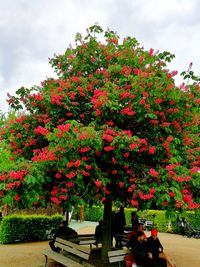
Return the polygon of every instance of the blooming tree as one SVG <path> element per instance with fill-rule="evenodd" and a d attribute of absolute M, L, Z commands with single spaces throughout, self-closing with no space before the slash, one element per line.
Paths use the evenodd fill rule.
<path fill-rule="evenodd" d="M 118 35 L 110 30 L 104 32 L 99 25 L 90 27 L 85 38 L 80 34 L 76 35 L 74 48 L 70 46 L 63 55 L 55 55 L 50 61 L 58 75 L 58 79 L 48 79 L 41 83 L 41 87 L 21 88 L 16 92 L 16 96 L 9 96 L 8 102 L 11 108 L 17 111 L 21 109 L 26 110 L 11 120 L 2 128 L 1 133 L 2 138 L 8 141 L 12 154 L 12 160 L 16 163 L 15 168 L 0 175 L 0 195 L 2 202 L 24 206 L 38 205 L 53 202 L 62 206 L 67 202 L 73 204 L 77 203 L 104 204 L 119 200 L 125 204 L 141 209 L 153 207 L 175 210 L 193 209 L 198 208 L 198 197 L 200 184 L 198 171 L 200 162 L 199 149 L 199 80 L 190 69 L 183 74 L 188 82 L 178 87 L 175 83 L 174 77 L 178 72 L 165 69 L 174 56 L 168 52 L 156 52 L 152 49 L 146 51 L 140 45 L 135 38 L 127 37 L 121 43 Z M 99 41 L 97 36 L 104 33 L 104 41 Z M 105 211 L 108 216 L 110 207 Z"/>

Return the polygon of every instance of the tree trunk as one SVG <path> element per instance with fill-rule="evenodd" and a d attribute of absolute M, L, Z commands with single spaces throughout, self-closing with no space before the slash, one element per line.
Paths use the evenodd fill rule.
<path fill-rule="evenodd" d="M 103 225 L 103 229 L 102 244 L 102 253 L 101 251 L 102 266 L 107 266 L 108 264 L 108 251 L 112 250 L 111 249 L 111 241 L 112 243 L 111 236 L 111 229 L 112 211 L 112 200 L 110 196 L 108 196 L 105 202 L 104 207 Z"/>
<path fill-rule="evenodd" d="M 80 222 L 84 222 L 84 207 L 82 204 L 80 207 Z"/>

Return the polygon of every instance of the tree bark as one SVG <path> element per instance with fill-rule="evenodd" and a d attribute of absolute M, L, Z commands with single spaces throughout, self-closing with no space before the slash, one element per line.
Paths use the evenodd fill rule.
<path fill-rule="evenodd" d="M 82 204 L 80 207 L 80 222 L 84 222 L 84 207 Z"/>
<path fill-rule="evenodd" d="M 102 260 L 102 267 L 108 265 L 108 251 L 112 250 L 111 249 L 111 230 L 112 212 L 112 201 L 111 196 L 108 196 L 105 202 L 104 207 L 103 225 L 103 229 L 102 244 L 101 258 Z"/>

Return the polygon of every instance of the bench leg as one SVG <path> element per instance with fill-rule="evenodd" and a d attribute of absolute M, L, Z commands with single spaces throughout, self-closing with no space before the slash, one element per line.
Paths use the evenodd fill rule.
<path fill-rule="evenodd" d="M 44 254 L 45 258 L 45 263 L 44 267 L 48 267 L 48 263 L 47 265 L 48 261 L 48 257 L 45 255 Z"/>

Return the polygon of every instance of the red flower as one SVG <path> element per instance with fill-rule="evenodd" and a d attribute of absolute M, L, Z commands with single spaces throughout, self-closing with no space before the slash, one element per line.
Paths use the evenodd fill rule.
<path fill-rule="evenodd" d="M 167 140 L 169 143 L 173 140 L 173 136 L 169 136 L 168 138 L 167 136 Z"/>
<path fill-rule="evenodd" d="M 63 195 L 60 195 L 60 200 L 67 200 L 67 196 Z"/>
<path fill-rule="evenodd" d="M 101 181 L 97 179 L 95 182 L 95 183 L 97 187 L 101 187 L 102 185 L 102 181 Z"/>
<path fill-rule="evenodd" d="M 113 146 L 106 146 L 108 147 L 104 147 L 104 150 L 108 152 L 109 151 L 111 151 L 115 149 Z"/>
<path fill-rule="evenodd" d="M 156 149 L 157 148 L 153 146 L 149 148 L 149 154 L 151 155 L 155 154 Z"/>
<path fill-rule="evenodd" d="M 75 172 L 71 172 L 65 176 L 70 179 L 71 179 L 75 177 L 76 173 Z"/>
<path fill-rule="evenodd" d="M 102 139 L 104 139 L 109 142 L 112 142 L 114 138 L 113 136 L 106 134 L 102 134 Z"/>
<path fill-rule="evenodd" d="M 173 170 L 176 166 L 175 164 L 170 164 L 166 166 L 166 169 L 169 171 Z"/>
<path fill-rule="evenodd" d="M 58 198 L 54 197 L 52 197 L 50 198 L 52 202 L 56 204 L 60 204 L 61 202 Z"/>
<path fill-rule="evenodd" d="M 90 165 L 86 165 L 86 169 L 89 170 L 90 170 L 92 166 Z"/>
<path fill-rule="evenodd" d="M 174 196 L 175 198 L 175 193 L 173 192 L 169 192 L 168 195 L 173 198 Z"/>
<path fill-rule="evenodd" d="M 170 122 L 165 122 L 160 125 L 164 127 L 169 127 L 170 126 Z"/>
<path fill-rule="evenodd" d="M 124 157 L 127 158 L 129 157 L 129 152 L 125 152 L 127 153 L 124 153 Z"/>
<path fill-rule="evenodd" d="M 146 99 L 141 99 L 143 100 L 140 100 L 139 104 L 142 105 L 144 105 L 146 103 Z"/>
<path fill-rule="evenodd" d="M 132 193 L 133 192 L 133 188 L 131 187 L 129 187 L 128 190 L 129 193 Z"/>
<path fill-rule="evenodd" d="M 154 55 L 153 54 L 154 49 L 152 48 L 150 48 L 149 53 L 150 56 Z"/>
<path fill-rule="evenodd" d="M 70 168 L 71 167 L 73 166 L 73 162 L 68 162 L 66 166 Z"/>
<path fill-rule="evenodd" d="M 14 198 L 14 199 L 17 203 L 18 201 L 19 203 L 20 197 L 17 193 Z"/>
<path fill-rule="evenodd" d="M 133 143 L 131 143 L 129 147 L 131 148 L 129 149 L 133 149 L 132 150 L 139 147 L 139 144 Z"/>
<path fill-rule="evenodd" d="M 135 207 L 138 207 L 138 201 L 132 200 L 131 201 L 131 205 Z"/>
<path fill-rule="evenodd" d="M 56 173 L 55 178 L 59 179 L 60 178 L 63 176 L 59 173 Z"/>
<path fill-rule="evenodd" d="M 115 123 L 111 120 L 106 123 L 110 126 L 113 126 L 114 124 Z"/>
<path fill-rule="evenodd" d="M 34 130 L 35 134 L 47 135 L 49 132 L 49 130 L 40 126 L 39 126 L 35 129 Z"/>
<path fill-rule="evenodd" d="M 117 164 L 118 163 L 114 157 L 112 157 L 112 162 L 113 164 Z"/>
<path fill-rule="evenodd" d="M 163 101 L 159 98 L 157 98 L 155 101 L 156 104 L 158 105 Z"/>
<path fill-rule="evenodd" d="M 119 182 L 119 187 L 122 188 L 124 187 L 124 183 L 123 182 Z"/>
<path fill-rule="evenodd" d="M 71 182 L 66 183 L 66 187 L 73 187 L 75 185 L 74 182 L 70 181 Z"/>
<path fill-rule="evenodd" d="M 142 92 L 142 95 L 145 97 L 149 97 L 149 94 L 146 92 Z"/>
<path fill-rule="evenodd" d="M 77 167 L 79 167 L 81 163 L 81 162 L 82 161 L 78 160 L 74 162 L 74 166 Z"/>
<path fill-rule="evenodd" d="M 159 172 L 155 171 L 155 169 L 154 168 L 150 168 L 150 175 L 154 177 L 158 177 Z"/>
<path fill-rule="evenodd" d="M 153 188 L 150 188 L 149 191 L 150 194 L 153 194 L 157 191 Z"/>

